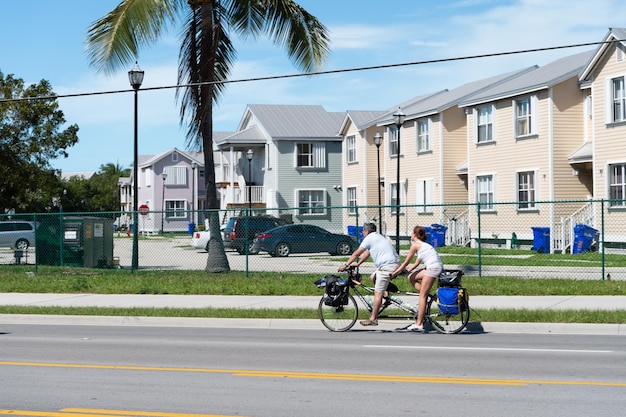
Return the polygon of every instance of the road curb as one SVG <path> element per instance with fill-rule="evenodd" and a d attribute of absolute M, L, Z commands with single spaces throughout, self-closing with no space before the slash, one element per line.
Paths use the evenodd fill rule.
<path fill-rule="evenodd" d="M 251 319 L 189 318 L 119 316 L 34 315 L 16 314 L 0 314 L 0 324 L 63 325 L 106 326 L 141 327 L 176 327 L 221 328 L 274 329 L 291 330 L 313 330 L 328 331 L 319 320 L 307 319 Z M 626 335 L 626 324 L 551 323 L 518 323 L 496 322 L 470 322 L 462 334 L 505 333 L 550 334 Z M 364 328 L 357 323 L 352 330 L 373 331 L 394 331 L 404 323 L 396 320 L 381 320 L 376 328 Z"/>

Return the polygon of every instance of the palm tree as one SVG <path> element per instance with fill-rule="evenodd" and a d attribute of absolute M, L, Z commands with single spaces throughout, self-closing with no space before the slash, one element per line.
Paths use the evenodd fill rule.
<path fill-rule="evenodd" d="M 230 38 L 231 33 L 254 38 L 265 33 L 278 45 L 284 47 L 294 64 L 305 72 L 310 72 L 321 66 L 329 52 L 329 40 L 326 28 L 313 16 L 292 0 L 123 0 L 116 8 L 90 26 L 87 35 L 87 46 L 92 66 L 98 70 L 110 73 L 120 68 L 127 68 L 137 57 L 140 48 L 156 41 L 168 25 L 181 22 L 184 32 L 179 58 L 178 85 L 177 96 L 181 105 L 180 116 L 181 124 L 187 125 L 187 144 L 204 150 L 207 205 L 209 212 L 210 241 L 206 268 L 207 272 L 221 272 L 230 270 L 220 233 L 219 217 L 214 168 L 212 133 L 213 129 L 212 108 L 223 91 L 235 59 L 235 51 Z"/>

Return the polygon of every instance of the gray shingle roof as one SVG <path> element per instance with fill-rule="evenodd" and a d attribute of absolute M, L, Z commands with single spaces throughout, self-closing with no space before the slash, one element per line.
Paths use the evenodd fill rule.
<path fill-rule="evenodd" d="M 557 60 L 542 67 L 538 67 L 508 81 L 480 91 L 459 102 L 459 106 L 464 107 L 511 97 L 518 95 L 537 91 L 545 89 L 555 85 L 574 76 L 578 77 L 589 61 L 593 54 L 593 51 L 587 51 L 569 56 Z"/>
<path fill-rule="evenodd" d="M 312 138 L 341 139 L 338 134 L 345 113 L 341 112 L 327 112 L 321 105 L 264 105 L 254 104 L 247 107 L 264 129 L 274 140 L 287 139 Z"/>

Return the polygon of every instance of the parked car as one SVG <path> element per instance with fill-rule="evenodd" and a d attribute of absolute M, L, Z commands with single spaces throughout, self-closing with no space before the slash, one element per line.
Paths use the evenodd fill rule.
<path fill-rule="evenodd" d="M 253 241 L 256 235 L 267 230 L 283 225 L 287 224 L 287 221 L 273 216 L 264 215 L 260 216 L 249 216 L 251 217 L 242 216 L 234 218 L 231 232 L 228 236 L 228 239 L 224 238 L 224 245 L 235 250 L 240 254 L 246 254 L 246 242 L 248 246 L 248 253 L 253 254 L 258 253 L 253 250 Z"/>
<path fill-rule="evenodd" d="M 222 236 L 223 242 L 225 249 L 231 248 L 231 234 L 233 230 L 235 221 L 236 221 L 237 217 L 230 217 L 227 222 L 225 226 L 222 230 Z"/>
<path fill-rule="evenodd" d="M 314 225 L 300 224 L 292 224 L 274 228 L 259 234 L 254 241 L 253 251 L 257 252 L 262 251 L 267 252 L 272 256 L 285 257 L 292 253 L 310 253 L 327 252 L 333 255 L 340 255 L 345 256 L 350 254 L 356 249 L 356 241 L 354 237 L 348 235 L 332 233 L 320 227 Z"/>
<path fill-rule="evenodd" d="M 0 221 L 0 247 L 11 247 L 22 250 L 26 249 L 35 242 L 35 226 L 34 222 L 19 220 Z"/>
<path fill-rule="evenodd" d="M 191 246 L 197 249 L 204 249 L 208 251 L 208 247 L 210 236 L 210 231 L 207 230 L 203 231 L 195 231 L 192 235 Z"/>

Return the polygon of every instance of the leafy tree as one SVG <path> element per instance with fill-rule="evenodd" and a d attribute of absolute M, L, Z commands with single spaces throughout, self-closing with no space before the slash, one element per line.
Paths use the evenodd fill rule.
<path fill-rule="evenodd" d="M 266 33 L 276 44 L 287 49 L 288 55 L 299 68 L 308 72 L 320 66 L 329 52 L 327 30 L 317 19 L 292 0 L 124 0 L 113 10 L 92 24 L 88 31 L 87 43 L 92 65 L 99 70 L 111 72 L 121 67 L 127 67 L 137 57 L 139 49 L 158 40 L 168 24 L 182 21 L 184 34 L 179 56 L 179 85 L 193 85 L 189 87 L 182 87 L 177 91 L 181 104 L 181 122 L 188 125 L 187 138 L 189 144 L 205 150 L 204 155 L 207 204 L 209 210 L 209 226 L 211 234 L 206 268 L 207 272 L 222 272 L 230 269 L 221 238 L 214 169 L 212 133 L 213 129 L 213 105 L 223 91 L 235 59 L 235 50 L 230 37 L 231 33 L 253 37 Z"/>
<path fill-rule="evenodd" d="M 62 189 L 59 193 L 62 197 L 64 211 L 71 212 L 118 212 L 120 208 L 120 197 L 118 183 L 119 177 L 130 176 L 130 169 L 124 169 L 118 164 L 108 163 L 100 166 L 99 171 L 90 178 L 87 179 L 81 176 L 73 176 L 68 179 L 62 181 Z"/>
<path fill-rule="evenodd" d="M 50 204 L 52 195 L 59 185 L 56 173 L 50 166 L 50 160 L 68 156 L 66 149 L 76 144 L 78 140 L 78 126 L 74 124 L 63 130 L 61 128 L 66 121 L 56 99 L 23 100 L 30 97 L 47 97 L 55 95 L 48 81 L 43 80 L 36 84 L 25 86 L 24 81 L 10 74 L 6 77 L 0 71 L 0 151 L 3 161 L 0 165 L 0 208 L 2 212 L 9 209 L 25 212 L 44 211 Z"/>

